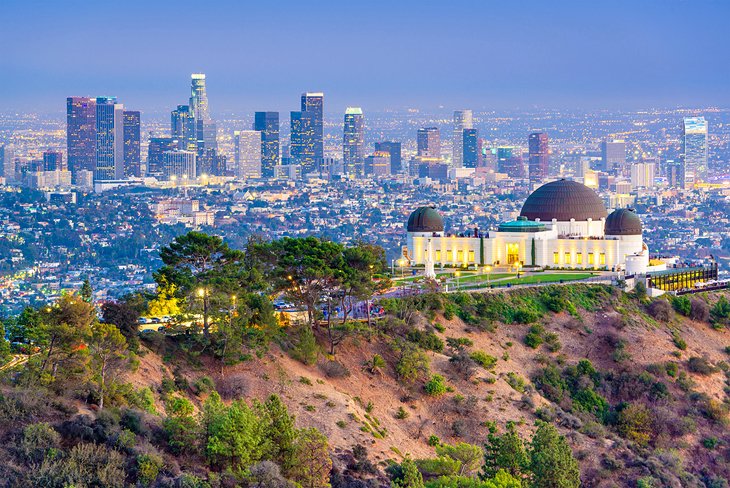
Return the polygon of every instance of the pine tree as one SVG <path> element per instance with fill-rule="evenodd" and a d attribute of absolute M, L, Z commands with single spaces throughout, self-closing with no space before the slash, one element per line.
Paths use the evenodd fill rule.
<path fill-rule="evenodd" d="M 528 463 L 527 456 L 523 442 L 517 433 L 512 423 L 508 423 L 506 433 L 501 436 L 493 433 L 489 434 L 487 442 L 485 446 L 485 462 L 483 470 L 482 479 L 491 479 L 501 470 L 505 470 L 511 475 L 519 478 L 523 476 L 525 467 Z"/>
<path fill-rule="evenodd" d="M 552 424 L 540 423 L 538 428 L 532 440 L 530 452 L 530 469 L 533 475 L 532 488 L 576 488 L 580 486 L 580 473 L 578 464 L 564 436 L 560 435 L 557 430 Z"/>
<path fill-rule="evenodd" d="M 81 297 L 85 302 L 89 303 L 93 303 L 93 290 L 90 282 L 88 278 L 86 278 L 82 285 L 79 293 Z"/>
<path fill-rule="evenodd" d="M 417 467 L 414 461 L 407 457 L 401 464 L 402 477 L 393 481 L 391 484 L 391 488 L 423 488 L 425 487 L 422 476 Z"/>
<path fill-rule="evenodd" d="M 329 454 L 329 447 L 327 439 L 320 431 L 315 428 L 308 428 L 299 431 L 295 444 L 295 458 L 294 466 L 292 470 L 292 477 L 304 488 L 329 488 L 329 478 L 332 467 L 332 461 Z"/>

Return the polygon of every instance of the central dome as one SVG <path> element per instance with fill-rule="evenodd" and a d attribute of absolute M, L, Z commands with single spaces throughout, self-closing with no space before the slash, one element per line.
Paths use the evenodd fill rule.
<path fill-rule="evenodd" d="M 611 213 L 605 221 L 605 234 L 618 236 L 625 235 L 642 235 L 642 224 L 640 219 L 633 208 L 620 208 Z"/>
<path fill-rule="evenodd" d="M 561 179 L 541 186 L 528 197 L 523 206 L 520 215 L 532 220 L 550 221 L 554 220 L 565 222 L 575 219 L 576 221 L 599 220 L 607 216 L 607 211 L 600 197 L 591 189 L 578 182 Z"/>
<path fill-rule="evenodd" d="M 443 232 L 444 228 L 443 220 L 440 214 L 432 207 L 418 207 L 410 216 L 407 223 L 407 232 Z"/>

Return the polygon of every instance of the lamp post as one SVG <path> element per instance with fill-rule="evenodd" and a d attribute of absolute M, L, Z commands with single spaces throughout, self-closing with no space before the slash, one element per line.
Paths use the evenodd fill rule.
<path fill-rule="evenodd" d="M 487 274 L 487 283 L 489 287 L 490 285 L 490 274 L 492 269 L 491 266 L 487 265 L 488 266 L 485 266 L 484 270 Z"/>
<path fill-rule="evenodd" d="M 457 269 L 454 273 L 454 275 L 456 278 L 456 288 L 458 292 L 459 286 L 459 279 L 461 272 L 458 270 Z"/>
<path fill-rule="evenodd" d="M 521 261 L 517 261 L 515 264 L 517 271 L 517 279 L 521 278 L 520 277 L 520 272 L 522 265 Z"/>
<path fill-rule="evenodd" d="M 209 303 L 209 290 L 205 287 L 200 287 L 197 291 L 198 295 L 201 299 L 203 304 L 203 315 L 204 323 L 203 321 L 204 335 L 207 337 L 209 334 L 208 313 Z"/>
<path fill-rule="evenodd" d="M 405 295 L 404 294 L 404 267 L 406 263 L 404 258 L 401 258 L 398 260 L 398 264 L 400 268 L 401 272 L 401 296 Z"/>

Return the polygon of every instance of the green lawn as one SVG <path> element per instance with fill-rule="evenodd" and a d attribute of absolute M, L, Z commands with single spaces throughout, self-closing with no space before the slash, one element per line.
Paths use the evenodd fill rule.
<path fill-rule="evenodd" d="M 567 281 L 572 281 L 585 279 L 596 275 L 596 273 L 582 272 L 568 272 L 564 273 L 543 273 L 525 276 L 519 278 L 511 278 L 490 283 L 496 286 L 504 286 L 508 284 L 515 285 L 559 282 L 560 280 Z M 466 288 L 478 288 L 482 285 L 486 286 L 486 282 L 477 285 L 470 283 L 466 286 L 460 286 L 459 289 Z M 450 288 L 454 287 L 456 283 L 452 282 Z M 514 276 L 510 274 L 509 276 Z"/>

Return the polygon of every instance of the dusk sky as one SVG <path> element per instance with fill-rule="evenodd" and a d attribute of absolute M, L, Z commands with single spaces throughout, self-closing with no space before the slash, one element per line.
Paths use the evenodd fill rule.
<path fill-rule="evenodd" d="M 350 104 L 369 110 L 446 107 L 482 109 L 549 108 L 633 108 L 730 105 L 730 28 L 730 0 L 538 1 L 451 0 L 447 1 L 209 1 L 55 1 L 3 0 L 0 36 L 0 110 L 64 112 L 65 97 L 73 95 L 116 95 L 127 107 L 161 113 L 188 99 L 190 72 L 206 72 L 212 113 L 297 109 L 301 91 L 325 91 L 327 112 L 339 112 Z"/>

